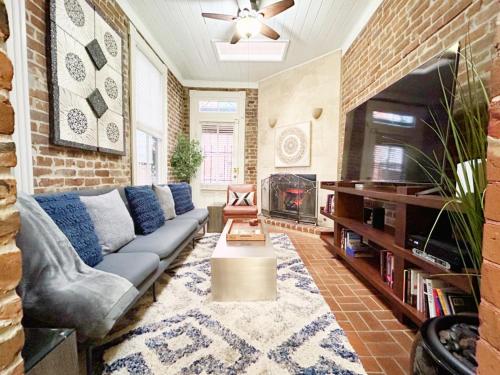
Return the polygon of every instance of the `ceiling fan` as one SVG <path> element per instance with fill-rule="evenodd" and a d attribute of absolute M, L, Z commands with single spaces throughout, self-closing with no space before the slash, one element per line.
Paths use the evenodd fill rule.
<path fill-rule="evenodd" d="M 235 22 L 237 30 L 231 39 L 230 43 L 235 44 L 243 37 L 249 38 L 255 34 L 259 33 L 271 39 L 275 40 L 279 39 L 280 35 L 275 30 L 263 23 L 263 20 L 268 19 L 276 15 L 281 13 L 294 5 L 294 0 L 282 0 L 271 4 L 259 10 L 258 0 L 237 0 L 239 9 L 236 16 L 214 13 L 202 13 L 202 17 L 226 21 Z"/>

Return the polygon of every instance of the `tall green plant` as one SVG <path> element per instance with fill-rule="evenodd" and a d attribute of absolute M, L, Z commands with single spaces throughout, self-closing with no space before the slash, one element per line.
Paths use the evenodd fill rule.
<path fill-rule="evenodd" d="M 455 73 L 456 89 L 451 102 L 442 81 L 443 94 L 443 105 L 447 113 L 449 126 L 447 131 L 438 125 L 437 119 L 433 116 L 433 124 L 428 124 L 438 137 L 444 150 L 444 161 L 435 154 L 431 157 L 416 148 L 415 152 L 421 157 L 420 161 L 414 159 L 439 189 L 440 195 L 446 198 L 447 202 L 439 214 L 429 236 L 429 239 L 441 215 L 446 212 L 451 221 L 452 228 L 464 265 L 470 265 L 466 270 L 476 302 L 480 302 L 476 290 L 475 285 L 480 283 L 480 273 L 482 261 L 482 238 L 484 219 L 484 195 L 487 184 L 486 169 L 487 134 L 488 112 L 487 108 L 488 96 L 486 89 L 479 75 L 470 53 L 470 47 L 466 46 L 460 55 L 465 66 L 462 82 Z M 462 177 L 456 165 L 461 163 L 468 163 L 471 168 L 462 168 Z M 457 114 L 453 110 L 452 101 L 457 109 Z"/>
<path fill-rule="evenodd" d="M 179 139 L 171 159 L 171 164 L 175 176 L 182 181 L 189 182 L 191 178 L 195 175 L 203 160 L 203 155 L 198 140 L 190 140 L 184 135 L 180 135 Z"/>

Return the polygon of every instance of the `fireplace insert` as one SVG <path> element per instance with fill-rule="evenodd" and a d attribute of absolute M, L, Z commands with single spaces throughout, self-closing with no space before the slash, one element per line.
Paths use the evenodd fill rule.
<path fill-rule="evenodd" d="M 271 176 L 262 180 L 261 185 L 261 212 L 266 216 L 293 220 L 297 222 L 317 224 L 317 186 L 316 175 L 308 174 L 272 174 Z"/>

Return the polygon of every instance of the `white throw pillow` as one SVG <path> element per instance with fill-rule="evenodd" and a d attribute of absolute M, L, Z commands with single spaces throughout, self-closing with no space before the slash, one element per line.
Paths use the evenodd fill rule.
<path fill-rule="evenodd" d="M 254 206 L 254 196 L 255 192 L 241 192 L 229 191 L 229 195 L 228 204 L 232 206 Z"/>
<path fill-rule="evenodd" d="M 158 198 L 161 207 L 164 213 L 165 220 L 169 220 L 176 217 L 175 204 L 170 188 L 166 186 L 153 185 L 154 191 Z"/>
<path fill-rule="evenodd" d="M 135 238 L 134 223 L 117 189 L 108 193 L 95 196 L 80 196 L 81 200 L 85 205 L 94 225 L 96 234 L 98 238 L 104 254 L 109 254 L 119 249 L 131 241 Z"/>

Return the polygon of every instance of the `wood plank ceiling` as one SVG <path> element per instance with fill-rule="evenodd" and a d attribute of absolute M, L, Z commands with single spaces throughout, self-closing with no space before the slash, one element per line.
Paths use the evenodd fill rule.
<path fill-rule="evenodd" d="M 164 51 L 175 64 L 185 80 L 256 82 L 276 73 L 342 47 L 352 36 L 353 30 L 360 27 L 359 23 L 370 9 L 379 4 L 381 0 L 295 0 L 295 6 L 265 22 L 280 34 L 281 38 L 290 42 L 284 62 L 261 62 L 257 63 L 239 62 L 219 62 L 213 44 L 213 40 L 229 41 L 235 30 L 235 25 L 229 22 L 206 19 L 201 16 L 202 12 L 222 13 L 236 15 L 238 9 L 237 0 L 128 0 L 129 5 L 159 43 Z M 262 7 L 277 0 L 262 0 Z"/>

